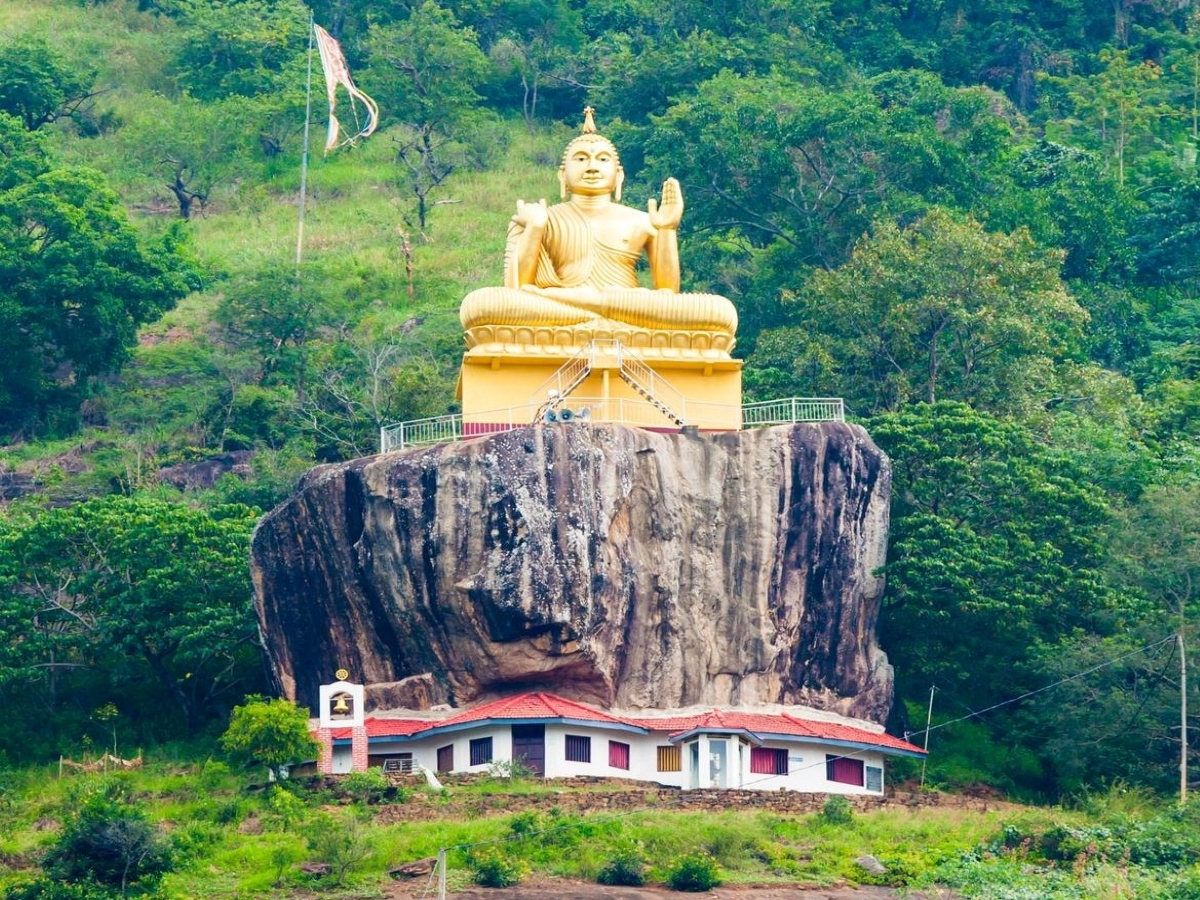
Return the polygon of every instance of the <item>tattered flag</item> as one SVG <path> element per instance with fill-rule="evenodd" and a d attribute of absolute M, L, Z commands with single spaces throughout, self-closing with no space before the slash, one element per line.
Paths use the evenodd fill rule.
<path fill-rule="evenodd" d="M 378 123 L 378 108 L 374 100 L 357 88 L 352 81 L 347 64 L 339 44 L 326 30 L 314 24 L 315 35 L 326 81 L 329 105 L 329 123 L 325 152 L 366 137 L 374 132 Z M 345 87 L 350 97 L 352 106 L 356 100 L 361 102 L 366 109 L 367 119 L 356 134 L 339 142 L 340 125 L 335 115 L 336 92 L 339 85 Z"/>

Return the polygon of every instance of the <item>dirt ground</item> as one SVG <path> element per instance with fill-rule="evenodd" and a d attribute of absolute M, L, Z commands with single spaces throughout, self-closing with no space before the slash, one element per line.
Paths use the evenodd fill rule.
<path fill-rule="evenodd" d="M 902 892 L 882 887 L 808 887 L 781 885 L 759 886 L 723 886 L 708 892 L 692 894 L 675 892 L 662 887 L 610 887 L 597 884 L 556 880 L 535 882 L 504 889 L 493 889 L 474 887 L 447 895 L 455 900 L 685 900 L 692 897 L 704 900 L 897 900 L 959 900 L 959 895 L 948 891 L 922 892 Z M 419 878 L 409 882 L 397 883 L 389 894 L 389 900 L 415 900 L 436 896 L 436 885 L 430 885 L 426 879 Z M 433 889 L 427 894 L 427 887 Z"/>

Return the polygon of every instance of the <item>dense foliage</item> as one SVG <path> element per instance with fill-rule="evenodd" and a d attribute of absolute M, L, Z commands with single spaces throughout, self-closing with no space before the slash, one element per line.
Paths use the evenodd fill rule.
<path fill-rule="evenodd" d="M 26 704 L 43 712 L 44 723 L 36 735 L 11 735 L 0 747 L 49 750 L 70 734 L 57 731 L 108 718 L 97 713 L 111 703 L 133 721 L 158 728 L 163 735 L 196 730 L 240 699 L 261 678 L 246 561 L 255 512 L 247 507 L 221 505 L 200 510 L 184 503 L 141 497 L 108 496 L 72 506 L 12 515 L 0 529 L 0 679 L 10 692 L 19 685 L 19 703 L 4 702 L 12 711 Z"/>
<path fill-rule="evenodd" d="M 98 171 L 57 165 L 45 145 L 16 119 L 0 111 L 0 353 L 6 361 L 0 376 L 0 431 L 13 436 L 65 417 L 67 425 L 77 423 L 80 405 L 96 377 L 114 371 L 126 358 L 135 340 L 137 327 L 166 311 L 192 287 L 188 262 L 182 251 L 183 234 L 173 229 L 154 242 L 140 238 L 117 197 Z M 25 113 L 26 119 L 40 125 L 47 114 Z"/>
<path fill-rule="evenodd" d="M 296 2 L 173 0 L 80 4 L 41 0 L 0 14 L 0 430 L 15 492 L 32 482 L 32 498 L 0 515 L 0 681 L 35 699 L 50 726 L 37 741 L 0 748 L 39 758 L 107 735 L 111 703 L 121 729 L 156 740 L 205 727 L 260 685 L 244 565 L 251 506 L 271 506 L 306 466 L 372 452 L 381 424 L 452 411 L 461 335 L 454 311 L 465 291 L 495 279 L 512 198 L 544 195 L 566 135 L 586 102 L 621 149 L 628 202 L 642 204 L 666 175 L 680 178 L 688 205 L 683 243 L 689 287 L 726 293 L 737 305 L 749 397 L 839 395 L 895 461 L 895 491 L 882 638 L 898 673 L 900 717 L 919 739 L 927 695 L 936 693 L 930 779 L 944 783 L 978 780 L 1053 797 L 1120 777 L 1172 789 L 1179 751 L 1177 633 L 1194 639 L 1200 577 L 1194 517 L 1200 472 L 1200 8 L 1196 3 L 848 0 L 652 4 L 622 0 L 316 2 L 314 17 L 340 39 L 358 84 L 381 102 L 382 130 L 363 145 L 309 160 L 307 241 L 296 258 L 296 203 L 305 125 L 306 10 Z"/>

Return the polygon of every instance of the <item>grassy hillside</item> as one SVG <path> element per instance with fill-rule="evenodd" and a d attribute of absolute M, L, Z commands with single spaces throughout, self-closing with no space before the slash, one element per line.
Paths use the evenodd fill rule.
<path fill-rule="evenodd" d="M 992 811 L 958 808 L 951 802 L 927 809 L 896 805 L 860 812 L 834 801 L 821 812 L 800 816 L 755 812 L 717 814 L 676 810 L 672 791 L 645 791 L 644 805 L 625 812 L 567 812 L 586 797 L 627 788 L 619 784 L 584 787 L 490 777 L 432 794 L 425 788 L 390 786 L 379 774 L 346 777 L 334 784 L 297 782 L 282 788 L 253 789 L 219 761 L 169 763 L 150 759 L 144 771 L 56 778 L 51 768 L 7 775 L 0 815 L 0 887 L 20 885 L 32 875 L 34 861 L 78 829 L 80 810 L 100 810 L 109 818 L 139 817 L 161 831 L 172 860 L 160 887 L 164 897 L 298 897 L 317 892 L 346 897 L 375 897 L 389 885 L 388 870 L 447 849 L 452 890 L 479 881 L 553 877 L 595 882 L 620 861 L 623 873 L 642 872 L 649 884 L 670 882 L 681 860 L 729 885 L 786 885 L 880 884 L 914 889 L 948 885 L 964 898 L 1122 898 L 1186 900 L 1200 888 L 1193 835 L 1195 819 L 1161 808 L 1135 792 L 1111 791 L 1072 811 L 992 804 Z M 870 875 L 855 860 L 874 855 L 888 871 Z M 415 894 L 425 885 L 420 877 L 412 882 Z"/>

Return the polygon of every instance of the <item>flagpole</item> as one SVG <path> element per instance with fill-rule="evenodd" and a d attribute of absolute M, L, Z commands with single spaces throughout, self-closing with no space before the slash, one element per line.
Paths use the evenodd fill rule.
<path fill-rule="evenodd" d="M 313 14 L 310 9 L 310 20 L 308 30 L 309 38 L 306 92 L 306 111 L 303 144 L 296 252 L 295 260 L 297 281 L 299 280 L 302 255 L 303 237 L 306 202 L 307 176 L 310 135 L 312 66 L 315 26 Z"/>

